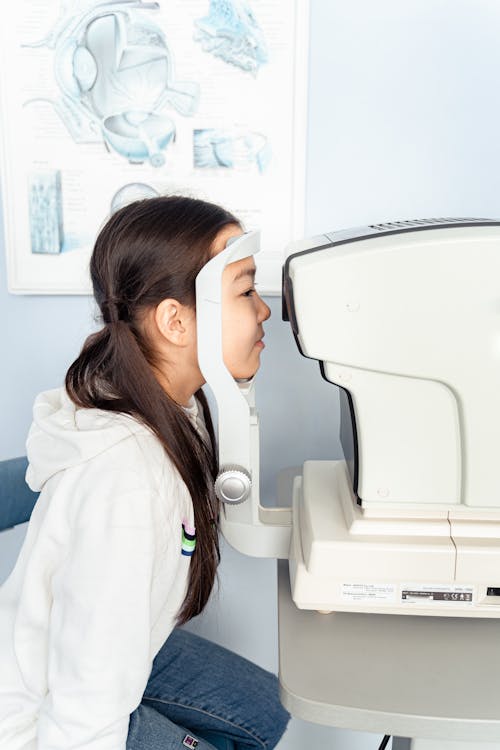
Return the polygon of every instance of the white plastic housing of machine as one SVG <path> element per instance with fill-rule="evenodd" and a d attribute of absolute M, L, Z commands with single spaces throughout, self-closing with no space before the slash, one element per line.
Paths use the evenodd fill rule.
<path fill-rule="evenodd" d="M 378 225 L 321 236 L 293 246 L 284 271 L 284 298 L 296 340 L 303 355 L 319 360 L 324 378 L 341 387 L 343 461 L 307 462 L 294 490 L 293 531 L 290 559 L 293 599 L 300 608 L 462 616 L 500 616 L 500 473 L 497 466 L 500 432 L 500 222 L 473 219 L 437 220 Z"/>
<path fill-rule="evenodd" d="M 342 461 L 307 461 L 293 488 L 293 510 L 261 507 L 259 496 L 259 428 L 251 384 L 236 384 L 224 366 L 222 351 L 222 275 L 228 264 L 258 252 L 258 237 L 253 233 L 242 236 L 208 263 L 197 278 L 198 349 L 200 366 L 218 404 L 219 453 L 223 483 L 229 477 L 229 496 L 245 475 L 250 483 L 249 499 L 227 503 L 221 513 L 221 529 L 231 545 L 248 555 L 289 557 L 293 599 L 299 608 L 430 615 L 500 617 L 500 473 L 495 466 L 500 434 L 500 221 L 476 219 L 432 219 L 384 224 L 322 235 L 290 246 L 283 277 L 284 308 L 302 355 L 319 360 L 323 377 L 340 388 Z"/>

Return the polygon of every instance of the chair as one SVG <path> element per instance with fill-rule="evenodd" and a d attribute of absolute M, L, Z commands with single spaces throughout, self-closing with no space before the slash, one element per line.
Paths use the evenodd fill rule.
<path fill-rule="evenodd" d="M 39 494 L 31 491 L 25 481 L 25 475 L 28 463 L 25 456 L 16 458 L 0 461 L 0 532 L 4 531 L 17 525 L 27 522 L 31 515 L 34 506 Z M 218 750 L 234 750 L 234 744 L 229 739 L 214 733 L 207 733 L 205 739 L 213 745 Z"/>
<path fill-rule="evenodd" d="M 27 460 L 25 456 L 16 458 L 0 461 L 0 531 L 6 530 L 29 520 L 33 508 L 38 497 L 38 493 L 31 491 L 25 481 L 25 474 L 27 466 Z"/>

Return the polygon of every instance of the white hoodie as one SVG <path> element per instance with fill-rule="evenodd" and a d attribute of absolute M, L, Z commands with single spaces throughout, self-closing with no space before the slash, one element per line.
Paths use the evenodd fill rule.
<path fill-rule="evenodd" d="M 155 656 L 173 628 L 186 592 L 190 559 L 189 550 L 182 552 L 182 528 L 194 532 L 192 503 L 187 488 L 156 437 L 133 418 L 96 409 L 76 409 L 62 388 L 40 394 L 34 404 L 34 421 L 26 443 L 29 462 L 27 481 L 32 490 L 41 492 L 29 523 L 26 538 L 11 576 L 0 589 L 0 750 L 125 750 L 130 715 L 140 703 Z M 206 431 L 194 399 L 185 412 L 206 440 Z"/>

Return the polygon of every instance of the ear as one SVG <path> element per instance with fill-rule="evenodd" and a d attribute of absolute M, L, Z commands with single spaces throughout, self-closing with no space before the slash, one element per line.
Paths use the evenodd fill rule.
<path fill-rule="evenodd" d="M 193 309 L 184 305 L 173 299 L 164 299 L 157 307 L 155 311 L 155 322 L 158 329 L 162 336 L 173 345 L 183 347 L 188 345 L 192 340 L 193 333 L 195 329 L 195 313 Z"/>

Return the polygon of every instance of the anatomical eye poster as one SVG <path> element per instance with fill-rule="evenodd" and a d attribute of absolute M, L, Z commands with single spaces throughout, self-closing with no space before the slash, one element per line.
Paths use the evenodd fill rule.
<path fill-rule="evenodd" d="M 9 290 L 14 293 L 91 294 L 88 265 L 96 234 L 113 211 L 134 200 L 164 194 L 184 194 L 221 204 L 235 214 L 246 230 L 262 229 L 262 249 L 257 259 L 259 292 L 279 293 L 281 268 L 287 243 L 303 235 L 305 145 L 307 104 L 308 1 L 302 0 L 116 0 L 19 0 L 9 7 L 9 20 L 0 27 L 1 158 L 2 192 Z"/>

